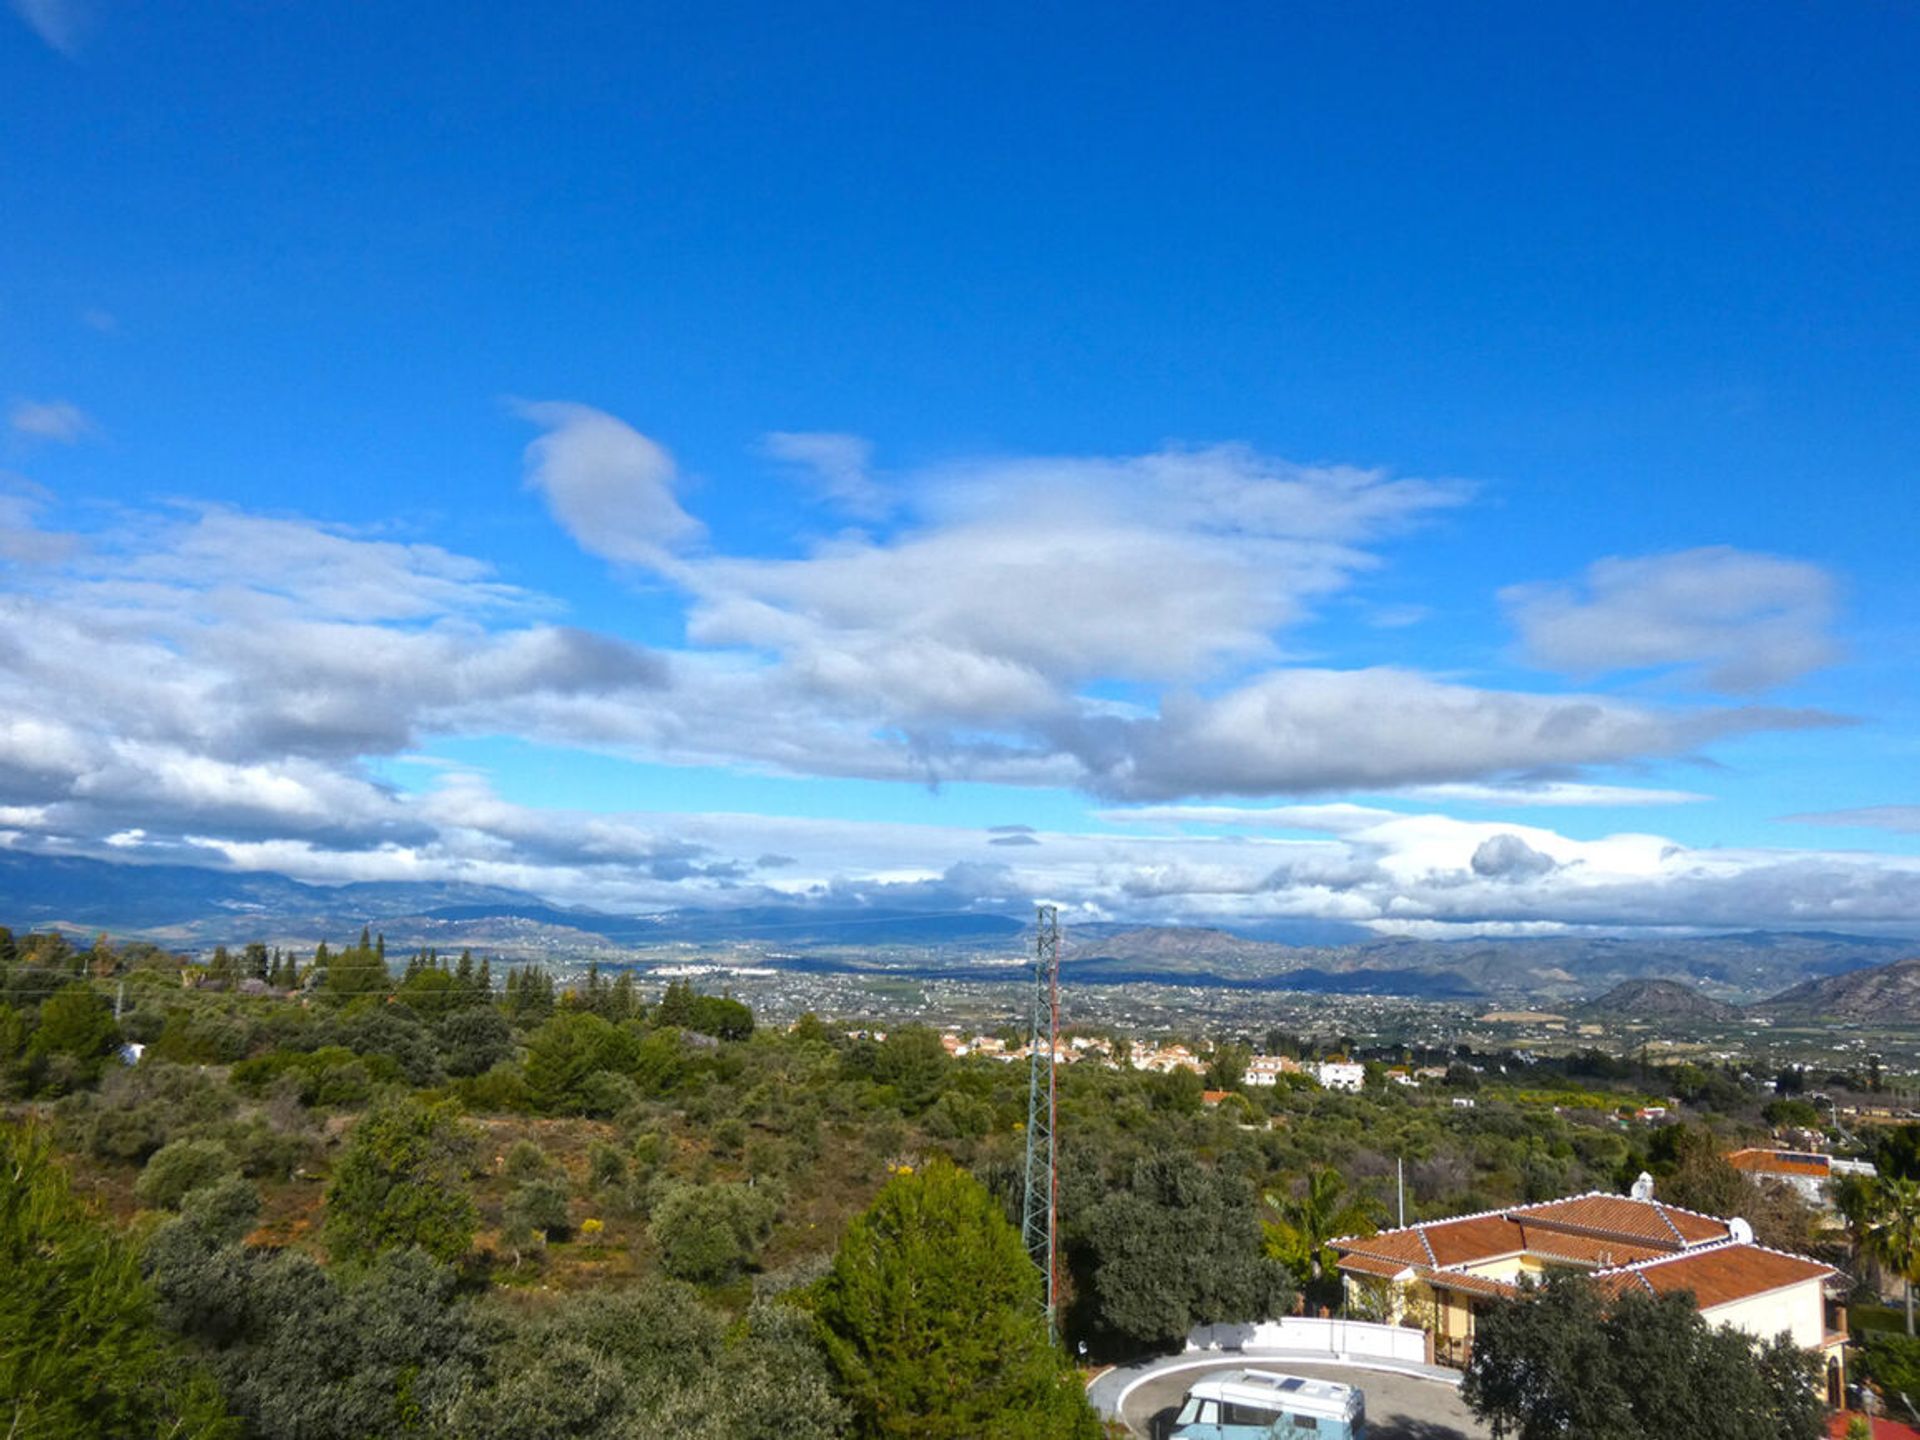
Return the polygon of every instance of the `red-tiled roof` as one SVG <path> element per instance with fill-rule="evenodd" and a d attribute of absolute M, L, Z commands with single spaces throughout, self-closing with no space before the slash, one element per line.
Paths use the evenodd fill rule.
<path fill-rule="evenodd" d="M 1702 1311 L 1809 1280 L 1824 1279 L 1836 1273 L 1830 1265 L 1751 1244 L 1735 1243 L 1708 1247 L 1635 1265 L 1628 1270 L 1598 1273 L 1597 1280 L 1631 1274 L 1656 1294 L 1690 1291 Z"/>
<path fill-rule="evenodd" d="M 1407 1262 L 1380 1258 L 1359 1254 L 1350 1254 L 1343 1257 L 1340 1263 L 1341 1270 L 1387 1278 L 1396 1278 L 1408 1272 L 1411 1267 Z"/>
<path fill-rule="evenodd" d="M 1520 1226 L 1526 1252 L 1545 1261 L 1556 1261 L 1596 1267 L 1624 1265 L 1671 1253 L 1671 1248 L 1651 1246 L 1604 1236 L 1595 1236 L 1528 1223 Z"/>
<path fill-rule="evenodd" d="M 1638 1241 L 1656 1246 L 1673 1248 L 1724 1239 L 1731 1233 L 1725 1221 L 1654 1201 L 1614 1195 L 1590 1194 L 1518 1208 L 1509 1213 L 1539 1225 Z"/>
<path fill-rule="evenodd" d="M 1419 1224 L 1363 1238 L 1347 1237 L 1333 1242 L 1342 1253 L 1358 1253 L 1440 1268 L 1469 1265 L 1523 1253 L 1546 1260 L 1598 1266 L 1624 1264 L 1728 1239 L 1732 1232 L 1725 1221 L 1657 1202 L 1603 1194 L 1591 1194 L 1500 1211 Z"/>
<path fill-rule="evenodd" d="M 1729 1222 L 1662 1203 L 1595 1193 L 1513 1209 L 1414 1225 L 1365 1237 L 1335 1240 L 1343 1270 L 1390 1278 L 1410 1270 L 1435 1285 L 1481 1295 L 1517 1294 L 1514 1284 L 1465 1273 L 1469 1267 L 1522 1253 L 1541 1262 L 1588 1266 L 1594 1280 L 1614 1296 L 1636 1288 L 1655 1294 L 1689 1291 L 1703 1310 L 1837 1272 L 1823 1263 L 1734 1239 Z"/>
<path fill-rule="evenodd" d="M 1520 1293 L 1518 1286 L 1512 1283 L 1483 1276 L 1479 1276 L 1456 1271 L 1439 1271 L 1428 1277 L 1431 1285 L 1460 1292 L 1496 1298 L 1513 1298 Z"/>
<path fill-rule="evenodd" d="M 1441 1267 L 1480 1262 L 1502 1256 L 1520 1253 L 1524 1248 L 1524 1228 L 1504 1216 L 1485 1216 L 1438 1222 L 1421 1227 L 1433 1257 L 1433 1263 Z"/>
<path fill-rule="evenodd" d="M 1786 1152 L 1757 1148 L 1748 1148 L 1729 1153 L 1727 1159 L 1734 1168 L 1753 1173 L 1805 1176 L 1824 1179 L 1830 1177 L 1831 1169 L 1828 1157 L 1804 1152 Z"/>

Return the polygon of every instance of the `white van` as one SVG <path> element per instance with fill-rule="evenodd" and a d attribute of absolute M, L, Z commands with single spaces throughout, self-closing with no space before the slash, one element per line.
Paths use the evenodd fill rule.
<path fill-rule="evenodd" d="M 1176 1419 L 1168 1440 L 1363 1440 L 1365 1433 L 1365 1392 L 1349 1385 L 1246 1368 L 1213 1375 L 1192 1386 Z"/>

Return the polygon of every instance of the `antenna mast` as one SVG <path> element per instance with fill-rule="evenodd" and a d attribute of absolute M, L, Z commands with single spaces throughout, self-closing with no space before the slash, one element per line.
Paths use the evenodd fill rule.
<path fill-rule="evenodd" d="M 1039 905 L 1036 912 L 1035 961 L 1028 1044 L 1029 1062 L 1029 1091 L 1022 1229 L 1027 1249 L 1043 1272 L 1046 1316 L 1050 1335 L 1057 1334 L 1058 1247 L 1057 1242 L 1057 1055 L 1059 1031 L 1059 932 L 1057 906 Z"/>

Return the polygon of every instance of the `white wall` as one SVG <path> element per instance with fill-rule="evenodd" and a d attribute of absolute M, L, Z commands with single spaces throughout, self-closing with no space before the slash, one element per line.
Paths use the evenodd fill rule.
<path fill-rule="evenodd" d="M 1816 1278 L 1786 1289 L 1713 1307 L 1701 1313 L 1711 1324 L 1729 1325 L 1762 1339 L 1770 1339 L 1784 1329 L 1790 1333 L 1795 1344 L 1806 1349 L 1819 1349 L 1825 1334 L 1825 1308 L 1821 1282 Z"/>
<path fill-rule="evenodd" d="M 1187 1350 L 1280 1350 L 1323 1353 L 1330 1359 L 1362 1358 L 1412 1364 L 1425 1363 L 1425 1338 L 1421 1331 L 1404 1327 L 1349 1320 L 1291 1317 L 1257 1323 L 1195 1327 L 1188 1338 Z"/>

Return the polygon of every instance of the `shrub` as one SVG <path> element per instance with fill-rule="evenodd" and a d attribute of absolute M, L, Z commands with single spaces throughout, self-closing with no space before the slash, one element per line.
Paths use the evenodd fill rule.
<path fill-rule="evenodd" d="M 777 1201 L 764 1189 L 739 1184 L 697 1185 L 673 1183 L 662 1187 L 651 1205 L 650 1233 L 659 1251 L 663 1269 L 677 1279 L 714 1284 L 734 1277 L 749 1266 L 770 1234 L 777 1211 Z"/>
<path fill-rule="evenodd" d="M 515 1142 L 508 1150 L 503 1165 L 503 1173 L 509 1180 L 522 1181 L 543 1177 L 552 1169 L 552 1163 L 542 1149 L 530 1140 L 522 1139 Z"/>
<path fill-rule="evenodd" d="M 503 1207 L 502 1228 L 510 1243 L 532 1237 L 550 1240 L 564 1240 L 572 1233 L 566 1185 L 556 1178 L 530 1179 L 516 1188 Z"/>
<path fill-rule="evenodd" d="M 197 1140 L 179 1140 L 164 1146 L 149 1159 L 136 1184 L 136 1194 L 142 1204 L 154 1209 L 177 1209 L 185 1195 L 194 1190 L 239 1172 L 238 1162 L 225 1146 L 213 1141 Z"/>
<path fill-rule="evenodd" d="M 477 1221 L 474 1204 L 463 1183 L 471 1136 L 449 1110 L 402 1096 L 378 1104 L 356 1124 L 335 1170 L 326 1195 L 325 1237 L 336 1258 L 366 1260 L 383 1251 L 417 1246 L 441 1262 L 455 1260 L 469 1249 Z"/>
<path fill-rule="evenodd" d="M 589 1186 L 597 1191 L 618 1189 L 626 1182 L 628 1171 L 626 1159 L 618 1149 L 604 1142 L 596 1141 L 590 1145 L 588 1155 Z"/>

